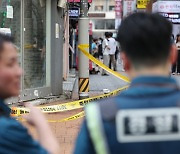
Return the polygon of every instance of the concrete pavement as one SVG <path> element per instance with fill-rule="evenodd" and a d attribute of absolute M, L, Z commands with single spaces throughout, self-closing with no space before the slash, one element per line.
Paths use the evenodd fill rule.
<path fill-rule="evenodd" d="M 76 138 L 80 129 L 81 124 L 83 120 L 84 119 L 79 119 L 73 121 L 58 123 L 50 123 L 50 125 L 52 129 L 60 144 L 61 148 L 61 154 L 72 154 L 76 140 Z M 97 74 L 99 75 L 91 75 L 90 78 L 90 96 L 98 95 L 103 93 L 103 89 L 108 89 L 111 91 L 112 91 L 125 85 L 127 85 L 127 83 L 111 75 L 109 76 L 101 76 L 101 74 Z M 47 118 L 47 119 L 54 120 L 60 120 L 68 117 L 78 113 L 82 111 L 82 109 L 78 110 L 76 110 L 65 112 L 58 113 L 52 114 L 46 114 Z M 73 98 L 68 100 L 52 103 L 55 104 L 59 104 L 72 101 L 78 99 L 78 85 L 77 79 L 76 81 L 73 93 Z M 180 76 L 174 76 L 180 85 Z M 31 132 L 37 139 L 37 136 L 34 130 L 32 129 L 31 128 Z M 121 69 L 119 65 L 119 72 L 125 75 L 125 73 L 124 72 L 120 72 Z M 69 86 L 71 86 L 69 89 L 73 89 L 72 88 L 72 85 L 68 85 L 67 87 L 67 91 Z M 71 80 L 70 80 L 65 84 L 70 84 Z"/>

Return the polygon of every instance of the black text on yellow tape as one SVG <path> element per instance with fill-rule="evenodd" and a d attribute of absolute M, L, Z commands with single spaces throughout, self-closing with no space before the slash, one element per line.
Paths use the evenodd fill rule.
<path fill-rule="evenodd" d="M 89 92 L 89 78 L 80 78 L 79 81 L 79 91 L 80 93 L 85 92 Z"/>
<path fill-rule="evenodd" d="M 95 58 L 85 50 L 85 49 L 89 47 L 89 45 L 87 44 L 81 44 L 83 45 L 79 45 L 78 47 L 83 54 L 89 58 L 87 59 L 89 59 L 100 67 L 102 68 L 113 75 L 124 81 L 129 83 L 130 82 L 129 78 L 119 73 L 112 70 L 105 65 L 101 62 Z"/>
<path fill-rule="evenodd" d="M 85 112 L 83 111 L 79 113 L 71 116 L 67 118 L 59 120 L 47 120 L 47 122 L 52 123 L 57 123 L 71 121 L 79 119 L 84 117 L 85 116 Z M 19 117 L 15 120 L 18 120 L 22 122 L 23 122 L 27 121 L 21 117 Z"/>
<path fill-rule="evenodd" d="M 72 102 L 61 104 L 56 105 L 48 106 L 39 107 L 43 113 L 52 113 L 68 111 L 82 108 L 88 104 L 93 101 L 95 101 L 106 98 L 117 95 L 120 92 L 128 88 L 128 86 L 127 86 L 120 88 L 111 92 L 107 94 L 105 94 L 98 96 L 85 99 Z M 12 110 L 11 115 L 14 117 L 20 116 L 26 113 L 29 113 L 29 110 L 26 108 L 22 108 L 15 107 L 11 108 Z"/>

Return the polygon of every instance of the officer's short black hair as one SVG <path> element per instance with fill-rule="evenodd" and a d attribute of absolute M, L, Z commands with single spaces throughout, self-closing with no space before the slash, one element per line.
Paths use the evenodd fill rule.
<path fill-rule="evenodd" d="M 11 38 L 11 36 L 0 33 L 0 53 L 3 51 L 4 47 L 4 43 L 8 42 L 9 43 L 13 43 L 14 40 L 12 36 Z"/>
<path fill-rule="evenodd" d="M 125 52 L 127 56 L 134 66 L 135 68 L 144 66 L 149 67 L 156 66 L 162 64 L 164 64 L 167 60 L 170 53 L 171 42 L 172 28 L 172 24 L 162 16 L 158 14 L 142 13 L 135 13 L 123 20 L 118 32 L 117 39 L 121 46 L 123 52 Z"/>

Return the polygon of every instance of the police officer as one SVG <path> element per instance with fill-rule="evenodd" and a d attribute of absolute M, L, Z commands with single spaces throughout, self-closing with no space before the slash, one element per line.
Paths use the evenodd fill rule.
<path fill-rule="evenodd" d="M 132 81 L 128 90 L 124 91 L 116 97 L 101 101 L 103 102 L 88 105 L 86 109 L 86 118 L 82 125 L 76 144 L 75 150 L 74 154 L 80 154 L 84 153 L 89 154 L 111 154 L 180 154 L 180 145 L 179 112 L 180 92 L 177 83 L 174 79 L 169 77 L 169 69 L 176 60 L 177 54 L 176 47 L 171 42 L 172 27 L 171 23 L 161 16 L 157 14 L 141 13 L 135 13 L 123 20 L 118 32 L 118 40 L 121 46 L 122 50 L 121 56 L 123 59 L 125 69 Z"/>
<path fill-rule="evenodd" d="M 27 105 L 30 110 L 30 114 L 24 116 L 28 124 L 33 125 L 37 133 L 39 142 L 35 141 L 29 133 L 27 129 L 16 120 L 10 116 L 11 110 L 6 104 L 4 100 L 13 97 L 18 97 L 20 90 L 20 82 L 22 71 L 19 65 L 18 58 L 17 49 L 13 43 L 13 39 L 9 36 L 4 35 L 0 33 L 0 153 L 3 154 L 45 154 L 50 153 L 54 154 L 59 153 L 59 145 L 51 131 L 50 127 L 47 123 L 45 118 L 39 109 L 36 108 L 31 105 Z"/>

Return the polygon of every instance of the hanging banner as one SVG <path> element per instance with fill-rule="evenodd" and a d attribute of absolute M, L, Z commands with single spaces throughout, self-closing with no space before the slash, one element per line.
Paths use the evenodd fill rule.
<path fill-rule="evenodd" d="M 115 0 L 115 12 L 116 18 L 120 18 L 121 20 L 122 16 L 122 0 Z"/>
<path fill-rule="evenodd" d="M 128 16 L 134 12 L 136 11 L 136 0 L 124 0 L 123 3 L 123 17 L 127 17 Z"/>
<path fill-rule="evenodd" d="M 119 29 L 117 28 L 120 26 L 122 18 L 122 0 L 115 0 L 115 17 L 116 15 L 115 24 L 115 29 Z"/>
<path fill-rule="evenodd" d="M 150 1 L 151 0 L 137 0 L 137 8 L 140 9 L 146 9 L 147 6 Z"/>

